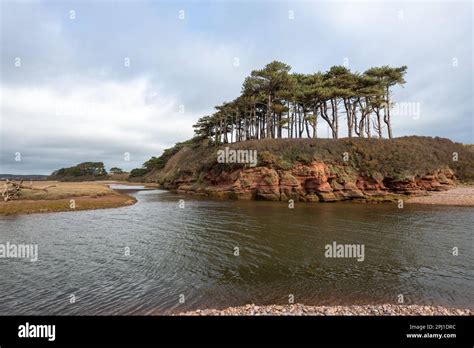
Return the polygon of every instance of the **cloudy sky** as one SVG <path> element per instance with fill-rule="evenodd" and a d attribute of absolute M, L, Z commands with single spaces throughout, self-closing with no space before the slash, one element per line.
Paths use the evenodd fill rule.
<path fill-rule="evenodd" d="M 49 174 L 52 170 L 86 161 L 103 161 L 108 169 L 115 166 L 130 170 L 175 143 L 190 138 L 193 133 L 192 124 L 201 116 L 212 112 L 213 106 L 234 98 L 239 94 L 244 77 L 273 60 L 280 60 L 292 66 L 292 71 L 306 73 L 326 70 L 333 65 L 347 64 L 352 70 L 361 72 L 375 65 L 408 65 L 405 87 L 394 90 L 395 100 L 409 106 L 409 112 L 401 112 L 393 121 L 395 136 L 416 134 L 445 137 L 464 143 L 473 143 L 473 2 L 367 2 L 201 1 L 117 1 L 0 1 L 1 58 L 0 95 L 0 173 L 31 174 Z M 322 127 L 319 136 L 327 136 L 326 128 Z"/>

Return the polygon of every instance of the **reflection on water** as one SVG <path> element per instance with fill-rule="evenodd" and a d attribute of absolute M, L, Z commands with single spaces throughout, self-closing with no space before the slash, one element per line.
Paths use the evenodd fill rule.
<path fill-rule="evenodd" d="M 21 259 L 0 259 L 0 314 L 133 314 L 168 313 L 206 307 L 216 308 L 253 303 L 260 304 L 287 303 L 289 294 L 293 294 L 296 302 L 308 304 L 352 304 L 396 302 L 399 294 L 404 294 L 405 303 L 430 304 L 473 308 L 474 278 L 473 234 L 474 216 L 472 208 L 450 207 L 409 206 L 399 210 L 396 204 L 381 205 L 348 203 L 320 204 L 297 203 L 293 210 L 284 203 L 245 201 L 218 201 L 178 195 L 159 190 L 135 191 L 138 203 L 132 206 L 103 210 L 0 217 L 0 243 L 38 243 L 39 261 L 35 263 Z M 324 258 L 324 246 L 333 242 L 365 245 L 365 260 Z M 452 247 L 459 247 L 459 256 L 452 256 Z M 179 199 L 185 199 L 184 209 L 179 208 Z M 75 295 L 76 303 L 70 304 L 71 295 Z M 184 303 L 178 303 L 181 293 L 185 299 Z M 235 247 L 239 247 L 239 256 L 234 255 Z"/>
<path fill-rule="evenodd" d="M 109 184 L 108 186 L 113 189 L 118 190 L 141 190 L 145 189 L 145 186 L 141 185 L 134 185 L 116 184 Z"/>

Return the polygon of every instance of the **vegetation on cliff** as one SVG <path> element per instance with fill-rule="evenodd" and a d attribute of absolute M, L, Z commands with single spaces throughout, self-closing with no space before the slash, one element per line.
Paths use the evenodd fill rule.
<path fill-rule="evenodd" d="M 163 152 L 161 156 L 157 157 L 153 156 L 150 160 L 146 161 L 141 168 L 138 168 L 131 170 L 129 180 L 134 181 L 141 181 L 151 173 L 164 168 L 169 159 L 180 151 L 182 148 L 187 147 L 194 148 L 199 147 L 203 144 L 208 144 L 208 142 L 202 140 L 196 137 L 187 141 L 175 144 L 172 148 L 166 149 Z"/>
<path fill-rule="evenodd" d="M 445 167 L 451 168 L 459 181 L 466 182 L 474 182 L 474 154 L 471 146 L 455 143 L 448 139 L 435 137 L 408 136 L 390 140 L 386 139 L 373 139 L 347 138 L 335 140 L 329 139 L 275 139 L 255 140 L 225 145 L 234 149 L 247 149 L 258 150 L 258 166 L 264 166 L 275 169 L 288 169 L 299 163 L 308 164 L 314 161 L 320 161 L 329 164 L 338 164 L 351 167 L 358 172 L 369 177 L 376 177 L 380 175 L 398 180 L 411 176 L 422 175 L 430 171 Z M 156 181 L 162 184 L 169 184 L 173 179 L 186 174 L 193 174 L 199 180 L 199 174 L 212 169 L 220 171 L 246 167 L 246 164 L 230 163 L 217 163 L 217 152 L 219 148 L 209 147 L 207 141 L 199 141 L 195 139 L 186 142 L 177 144 L 175 147 L 165 150 L 162 156 L 147 161 L 141 169 L 141 176 L 134 175 L 136 180 Z"/>

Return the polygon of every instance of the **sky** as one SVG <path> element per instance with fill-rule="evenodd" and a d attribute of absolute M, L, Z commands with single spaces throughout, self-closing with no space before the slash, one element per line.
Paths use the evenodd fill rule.
<path fill-rule="evenodd" d="M 118 167 L 127 170 L 139 167 L 152 156 L 159 156 L 164 149 L 193 136 L 193 125 L 199 117 L 212 113 L 214 107 L 239 95 L 244 77 L 275 59 L 290 64 L 293 72 L 308 73 L 327 70 L 334 65 L 346 65 L 353 71 L 362 72 L 375 65 L 408 66 L 405 85 L 394 89 L 395 112 L 393 127 L 395 136 L 418 135 L 445 137 L 457 142 L 474 143 L 473 42 L 473 5 L 471 1 L 376 2 L 354 1 L 183 1 L 16 1 L 0 0 L 0 173 L 25 174 L 50 174 L 53 170 L 87 161 L 103 161 L 107 169 Z M 319 137 L 328 137 L 327 128 L 321 123 Z"/>

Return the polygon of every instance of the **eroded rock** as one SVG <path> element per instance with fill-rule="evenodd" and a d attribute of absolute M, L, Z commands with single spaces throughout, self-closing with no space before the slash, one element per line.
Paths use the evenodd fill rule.
<path fill-rule="evenodd" d="M 418 177 L 412 176 L 407 176 L 395 178 L 385 177 L 378 172 L 371 175 L 357 173 L 352 167 L 341 165 L 328 165 L 323 162 L 314 161 L 308 164 L 297 164 L 286 170 L 280 169 L 276 170 L 270 167 L 263 166 L 251 168 L 241 168 L 230 171 L 220 171 L 213 168 L 202 175 L 200 184 L 190 175 L 179 177 L 174 183 L 175 188 L 181 192 L 186 192 L 212 195 L 210 196 L 240 199 L 255 199 L 277 201 L 285 201 L 292 199 L 296 201 L 323 202 L 330 202 L 355 199 L 362 200 L 391 201 L 399 195 L 426 195 L 428 191 L 440 191 L 445 190 L 454 185 L 456 180 L 453 171 L 448 168 L 437 170 Z"/>

